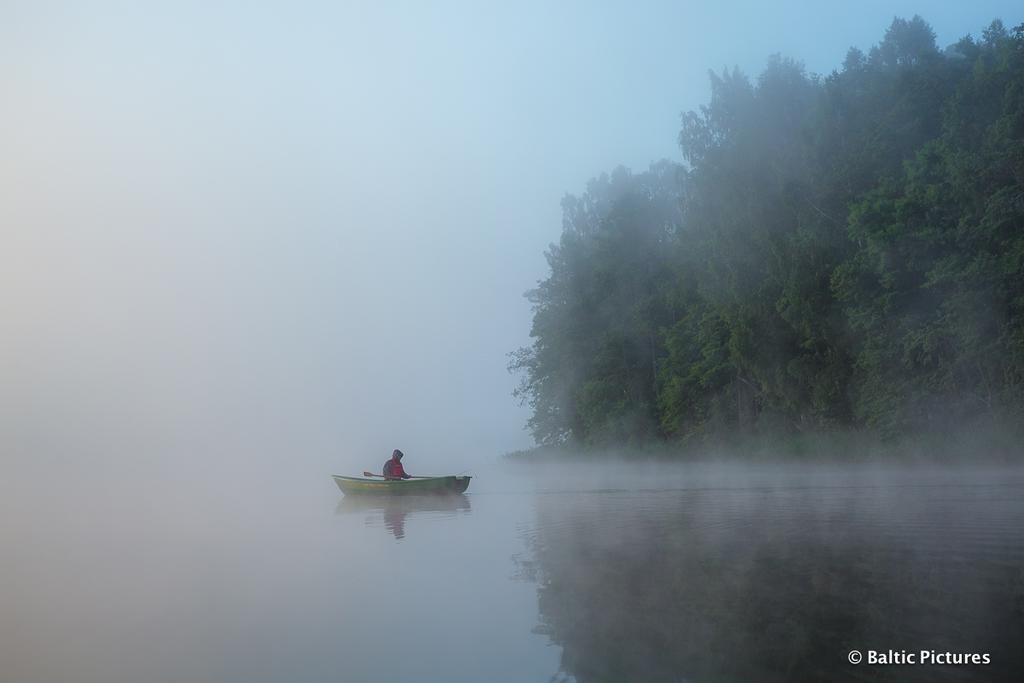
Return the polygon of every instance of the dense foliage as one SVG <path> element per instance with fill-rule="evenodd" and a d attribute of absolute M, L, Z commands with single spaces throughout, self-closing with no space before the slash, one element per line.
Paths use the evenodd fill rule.
<path fill-rule="evenodd" d="M 941 51 L 928 24 L 916 17 L 894 20 L 881 42 L 867 54 L 851 48 L 841 70 L 820 78 L 790 59 L 772 58 L 755 83 L 735 70 L 713 75 L 710 105 L 684 115 L 679 139 L 684 163 L 661 162 L 638 175 L 621 168 L 590 182 L 583 196 L 565 198 L 562 240 L 546 253 L 552 274 L 528 295 L 534 307 L 533 345 L 513 353 L 510 368 L 523 373 L 518 395 L 534 409 L 529 425 L 538 443 L 617 443 L 669 439 L 684 440 L 753 429 L 800 431 L 862 426 L 890 435 L 938 428 L 952 421 L 987 414 L 1015 415 L 1024 405 L 1024 26 L 1009 32 L 996 20 L 979 40 L 968 37 Z"/>

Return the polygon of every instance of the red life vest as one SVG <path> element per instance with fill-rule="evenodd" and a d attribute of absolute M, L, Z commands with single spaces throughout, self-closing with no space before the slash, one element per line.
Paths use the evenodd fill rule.
<path fill-rule="evenodd" d="M 396 460 L 394 457 L 385 462 L 383 473 L 386 478 L 395 479 L 401 479 L 407 476 L 400 461 Z"/>

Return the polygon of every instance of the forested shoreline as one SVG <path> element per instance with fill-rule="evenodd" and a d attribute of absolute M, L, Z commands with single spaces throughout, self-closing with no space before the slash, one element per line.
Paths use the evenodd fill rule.
<path fill-rule="evenodd" d="M 564 198 L 562 239 L 546 253 L 551 275 L 527 294 L 534 310 L 532 345 L 512 353 L 509 369 L 522 374 L 516 395 L 531 406 L 530 430 L 538 444 L 598 447 L 617 444 L 698 443 L 727 434 L 808 433 L 842 429 L 866 429 L 885 438 L 942 431 L 957 423 L 982 418 L 1016 423 L 1024 413 L 1024 24 L 1009 31 L 1000 21 L 941 50 L 927 22 L 895 19 L 879 44 L 866 53 L 852 47 L 840 69 L 826 76 L 809 75 L 797 61 L 773 56 L 755 81 L 733 69 L 711 74 L 711 103 L 683 116 L 679 139 L 683 163 L 658 162 L 641 174 L 619 168 L 590 182 L 582 195 Z"/>

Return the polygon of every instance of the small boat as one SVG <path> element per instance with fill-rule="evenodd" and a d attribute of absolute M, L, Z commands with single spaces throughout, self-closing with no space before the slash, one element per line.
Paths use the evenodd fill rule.
<path fill-rule="evenodd" d="M 465 476 L 424 477 L 401 480 L 388 480 L 332 475 L 335 482 L 341 491 L 346 494 L 381 494 L 388 495 L 459 494 L 467 490 L 471 477 Z"/>

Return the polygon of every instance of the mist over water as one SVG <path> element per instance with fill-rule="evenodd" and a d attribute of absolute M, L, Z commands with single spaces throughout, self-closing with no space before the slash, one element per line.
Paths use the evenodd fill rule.
<path fill-rule="evenodd" d="M 856 465 L 633 464 L 578 467 L 482 465 L 464 497 L 414 499 L 344 498 L 324 471 L 290 475 L 266 466 L 236 472 L 154 467 L 132 473 L 73 469 L 32 489 L 9 477 L 0 484 L 3 547 L 18 549 L 4 560 L 0 652 L 6 677 L 21 682 L 407 680 L 429 671 L 435 680 L 790 680 L 1010 680 L 1024 668 L 1017 646 L 1024 635 L 1024 538 L 1024 470 L 1005 466 L 946 468 Z M 845 660 L 850 649 L 988 652 L 994 661 L 989 667 L 854 667 Z"/>
<path fill-rule="evenodd" d="M 746 452 L 755 463 L 584 462 L 563 465 L 511 464 L 498 455 L 530 446 L 529 409 L 513 400 L 507 353 L 530 342 L 531 304 L 522 294 L 550 273 L 543 253 L 563 228 L 562 198 L 619 164 L 676 177 L 681 112 L 699 111 L 712 95 L 707 70 L 725 67 L 756 76 L 772 53 L 800 58 L 801 80 L 839 68 L 850 45 L 870 50 L 895 14 L 910 16 L 920 8 L 885 1 L 823 7 L 818 3 L 273 3 L 242 7 L 175 2 L 117 6 L 4 2 L 0 15 L 0 683 L 221 683 L 353 681 L 623 681 L 1012 680 L 1024 678 L 1024 470 L 978 462 L 1017 448 L 980 448 L 945 466 L 817 463 L 789 464 Z M 329 476 L 376 472 L 395 447 L 411 475 L 472 474 L 466 495 L 431 499 L 344 498 Z M 940 49 L 1000 17 L 1016 24 L 1016 4 L 997 0 L 928 8 Z M 852 648 L 991 653 L 990 667 L 872 667 L 845 659 Z M 625 290 L 610 319 L 627 322 L 636 312 L 635 294 Z M 721 403 L 741 428 L 756 397 Z M 611 386 L 590 396 L 614 409 L 621 395 Z M 1006 231 L 1014 231 L 1015 192 L 1006 191 Z M 800 301 L 815 299 L 829 276 L 820 272 Z M 987 311 L 986 299 L 964 299 L 963 310 Z M 589 342 L 602 337 L 561 318 Z M 644 349 L 653 349 L 655 326 L 644 330 Z M 973 398 L 997 408 L 991 391 Z"/>
<path fill-rule="evenodd" d="M 862 466 L 751 469 L 725 467 L 677 469 L 675 482 L 647 479 L 645 489 L 581 490 L 537 495 L 537 523 L 532 538 L 543 630 L 563 647 L 561 667 L 580 681 L 651 680 L 1011 680 L 1024 668 L 1018 646 L 1024 633 L 1024 546 L 1018 533 L 1024 518 L 1021 469 L 939 471 L 898 466 L 877 470 Z M 867 672 L 845 662 L 848 651 L 889 651 L 990 652 L 994 663 L 988 667 L 874 667 Z"/>

